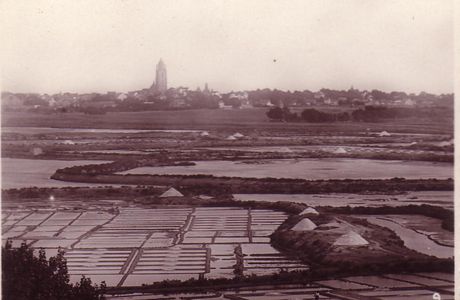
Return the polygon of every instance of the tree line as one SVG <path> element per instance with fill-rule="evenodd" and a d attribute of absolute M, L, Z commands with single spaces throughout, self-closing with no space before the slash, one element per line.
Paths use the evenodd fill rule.
<path fill-rule="evenodd" d="M 360 108 L 347 113 L 346 111 L 337 113 L 321 111 L 313 108 L 304 109 L 300 114 L 293 112 L 287 107 L 273 107 L 266 112 L 266 116 L 272 121 L 297 122 L 322 123 L 353 121 L 358 122 L 378 122 L 388 120 L 414 117 L 423 118 L 433 118 L 446 117 L 446 112 L 442 109 L 415 108 L 397 107 L 375 106 L 365 106 L 364 108 Z"/>

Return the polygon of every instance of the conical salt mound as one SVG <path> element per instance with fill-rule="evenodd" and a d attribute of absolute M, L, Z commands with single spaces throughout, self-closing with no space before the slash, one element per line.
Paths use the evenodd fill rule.
<path fill-rule="evenodd" d="M 355 232 L 351 231 L 341 236 L 335 241 L 333 245 L 338 246 L 357 246 L 368 245 L 369 243 L 362 236 Z"/>
<path fill-rule="evenodd" d="M 300 213 L 301 215 L 306 214 L 310 214 L 319 215 L 319 212 L 315 209 L 311 207 L 309 207 L 305 209 Z"/>
<path fill-rule="evenodd" d="M 288 147 L 282 147 L 278 150 L 280 150 L 280 152 L 290 153 L 294 152 Z"/>
<path fill-rule="evenodd" d="M 244 135 L 238 132 L 232 135 L 236 138 L 240 138 L 244 137 Z"/>
<path fill-rule="evenodd" d="M 348 152 L 344 149 L 345 148 L 340 147 L 338 148 L 333 152 L 336 154 L 343 154 Z"/>
<path fill-rule="evenodd" d="M 228 140 L 236 140 L 237 138 L 232 135 L 230 136 L 229 136 L 225 139 Z"/>
<path fill-rule="evenodd" d="M 292 229 L 292 230 L 297 231 L 306 231 L 313 230 L 317 227 L 310 219 L 306 218 L 304 218 L 295 225 Z"/>
<path fill-rule="evenodd" d="M 160 197 L 183 197 L 184 195 L 174 188 L 171 187 L 170 189 L 163 193 Z"/>
<path fill-rule="evenodd" d="M 391 134 L 386 131 L 383 131 L 378 134 L 380 137 L 388 136 L 391 136 Z"/>

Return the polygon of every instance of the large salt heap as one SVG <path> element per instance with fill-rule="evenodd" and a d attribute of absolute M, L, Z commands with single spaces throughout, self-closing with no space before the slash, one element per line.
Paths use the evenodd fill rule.
<path fill-rule="evenodd" d="M 342 147 L 340 147 L 335 150 L 334 151 L 335 154 L 344 154 L 348 152 Z"/>
<path fill-rule="evenodd" d="M 296 231 L 308 231 L 313 230 L 317 227 L 310 219 L 306 218 L 304 218 L 295 225 L 291 230 Z"/>
<path fill-rule="evenodd" d="M 378 136 L 383 137 L 391 136 L 391 134 L 390 133 L 386 131 L 381 131 L 383 132 L 378 133 Z"/>
<path fill-rule="evenodd" d="M 300 213 L 300 215 L 307 214 L 319 215 L 319 212 L 315 209 L 313 207 L 309 207 L 305 209 Z"/>
<path fill-rule="evenodd" d="M 338 246 L 360 246 L 367 245 L 369 244 L 367 240 L 365 240 L 362 236 L 357 233 L 353 231 L 349 231 L 348 233 L 344 234 L 337 239 L 334 243 L 333 245 Z"/>
<path fill-rule="evenodd" d="M 164 198 L 162 197 L 183 197 L 184 195 L 174 188 L 172 187 L 169 189 L 160 196 L 160 197 Z"/>

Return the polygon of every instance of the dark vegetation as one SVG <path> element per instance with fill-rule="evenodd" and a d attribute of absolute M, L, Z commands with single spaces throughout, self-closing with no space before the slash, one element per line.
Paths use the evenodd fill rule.
<path fill-rule="evenodd" d="M 282 108 L 278 107 L 274 107 L 267 111 L 266 115 L 271 120 L 294 122 L 325 123 L 350 121 L 359 122 L 380 122 L 398 119 L 410 118 L 429 119 L 438 119 L 452 115 L 448 108 L 429 108 L 425 107 L 421 108 L 396 107 L 376 106 L 369 105 L 354 110 L 350 112 L 346 111 L 336 113 L 326 112 L 313 108 L 304 109 L 298 116 L 295 112 L 291 112 L 287 107 Z"/>
<path fill-rule="evenodd" d="M 101 286 L 93 285 L 90 278 L 82 277 L 79 283 L 73 284 L 69 283 L 69 276 L 63 250 L 59 250 L 57 255 L 47 260 L 44 249 L 38 250 L 38 256 L 34 254 L 34 250 L 30 248 L 24 243 L 18 248 L 11 248 L 11 241 L 7 241 L 6 245 L 2 247 L 2 299 L 7 300 L 37 300 L 41 299 L 52 300 L 94 300 L 103 299 L 103 295 L 106 287 L 104 281 Z"/>

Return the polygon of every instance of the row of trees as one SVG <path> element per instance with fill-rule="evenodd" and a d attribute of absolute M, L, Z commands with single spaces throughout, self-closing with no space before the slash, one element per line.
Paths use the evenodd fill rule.
<path fill-rule="evenodd" d="M 301 112 L 300 116 L 295 113 L 291 112 L 287 107 L 282 108 L 278 107 L 275 107 L 266 112 L 266 114 L 269 119 L 273 121 L 299 122 L 304 121 L 304 122 L 321 123 L 341 121 L 348 121 L 351 119 L 351 115 L 347 112 L 339 113 L 328 113 L 316 110 L 317 109 L 306 109 Z"/>
<path fill-rule="evenodd" d="M 366 106 L 366 107 L 355 110 L 351 112 L 329 113 L 310 108 L 302 111 L 300 116 L 292 112 L 286 107 L 283 108 L 275 107 L 269 110 L 266 114 L 269 119 L 275 121 L 300 122 L 323 123 L 350 121 L 367 122 L 375 122 L 393 119 L 413 117 L 435 117 L 442 112 L 418 108 L 389 107 L 379 106 Z"/>

